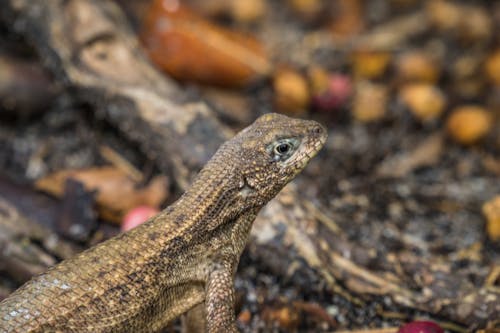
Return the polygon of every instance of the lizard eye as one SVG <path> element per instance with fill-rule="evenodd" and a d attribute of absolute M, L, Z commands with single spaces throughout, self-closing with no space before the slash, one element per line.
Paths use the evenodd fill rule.
<path fill-rule="evenodd" d="M 284 155 L 289 152 L 292 147 L 291 146 L 289 143 L 281 143 L 277 145 L 276 144 L 274 151 L 275 149 L 275 153 L 279 155 Z"/>
<path fill-rule="evenodd" d="M 294 139 L 283 139 L 279 140 L 271 145 L 268 149 L 271 154 L 274 161 L 283 161 L 287 159 L 292 155 L 299 143 L 298 139 L 292 138 Z"/>

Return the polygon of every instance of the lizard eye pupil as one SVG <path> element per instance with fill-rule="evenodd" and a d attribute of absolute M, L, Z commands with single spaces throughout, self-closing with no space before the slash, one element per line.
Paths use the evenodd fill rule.
<path fill-rule="evenodd" d="M 295 138 L 285 138 L 274 142 L 268 146 L 267 146 L 266 150 L 270 153 L 272 159 L 277 162 L 280 161 L 285 161 L 291 157 L 296 149 L 300 143 L 299 139 Z"/>
<path fill-rule="evenodd" d="M 276 146 L 275 150 L 279 155 L 283 155 L 289 152 L 291 148 L 291 147 L 289 143 L 280 143 L 280 144 Z"/>

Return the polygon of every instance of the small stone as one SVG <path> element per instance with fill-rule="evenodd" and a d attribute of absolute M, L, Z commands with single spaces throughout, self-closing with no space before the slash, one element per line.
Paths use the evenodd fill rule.
<path fill-rule="evenodd" d="M 288 69 L 281 69 L 277 71 L 274 77 L 273 86 L 275 94 L 274 103 L 276 107 L 280 112 L 291 115 L 300 115 L 305 113 L 310 103 L 310 96 L 308 84 L 305 78 L 295 70 L 286 68 Z"/>
<path fill-rule="evenodd" d="M 352 111 L 355 119 L 362 122 L 372 122 L 380 119 L 384 117 L 387 108 L 388 92 L 387 88 L 383 85 L 379 84 L 375 84 L 367 81 L 363 81 L 356 85 Z"/>
<path fill-rule="evenodd" d="M 495 197 L 487 202 L 483 204 L 482 209 L 483 214 L 485 217 L 487 222 L 486 225 L 486 229 L 488 236 L 492 241 L 496 241 L 500 240 L 500 194 Z"/>
<path fill-rule="evenodd" d="M 475 143 L 486 136 L 492 128 L 493 122 L 491 113 L 479 106 L 469 105 L 467 106 L 463 106 L 456 108 L 448 118 L 446 126 L 449 134 L 453 139 L 459 143 L 467 145 Z"/>
<path fill-rule="evenodd" d="M 335 305 L 331 305 L 326 308 L 327 313 L 332 317 L 334 317 L 339 314 L 339 307 Z"/>
<path fill-rule="evenodd" d="M 440 70 L 437 64 L 430 56 L 422 52 L 415 51 L 411 52 L 408 52 L 401 55 L 396 62 L 396 71 L 399 79 L 404 82 L 411 81 L 415 81 L 433 83 L 437 81 L 440 75 Z"/>
<path fill-rule="evenodd" d="M 443 113 L 446 103 L 446 99 L 443 93 L 436 87 L 432 85 L 423 83 L 416 83 L 404 86 L 400 93 L 400 96 L 403 101 L 408 107 L 411 112 L 416 118 L 422 122 L 427 122 L 438 118 Z"/>

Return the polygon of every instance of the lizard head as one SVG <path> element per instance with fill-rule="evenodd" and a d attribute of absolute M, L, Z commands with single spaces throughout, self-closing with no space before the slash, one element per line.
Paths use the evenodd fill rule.
<path fill-rule="evenodd" d="M 235 146 L 239 147 L 238 156 L 240 164 L 239 169 L 241 176 L 239 186 L 241 196 L 247 199 L 253 198 L 260 203 L 265 203 L 273 197 L 306 166 L 310 159 L 315 156 L 325 143 L 327 136 L 327 131 L 323 126 L 314 121 L 291 118 L 280 114 L 266 114 L 257 119 L 254 123 L 239 133 L 234 139 L 239 143 Z"/>

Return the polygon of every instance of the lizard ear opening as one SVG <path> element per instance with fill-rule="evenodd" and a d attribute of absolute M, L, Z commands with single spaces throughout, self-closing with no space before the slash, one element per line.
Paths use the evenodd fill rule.
<path fill-rule="evenodd" d="M 251 187 L 248 182 L 246 178 L 244 178 L 240 181 L 239 186 L 239 192 L 242 197 L 245 198 L 249 196 L 254 192 L 254 188 Z"/>

